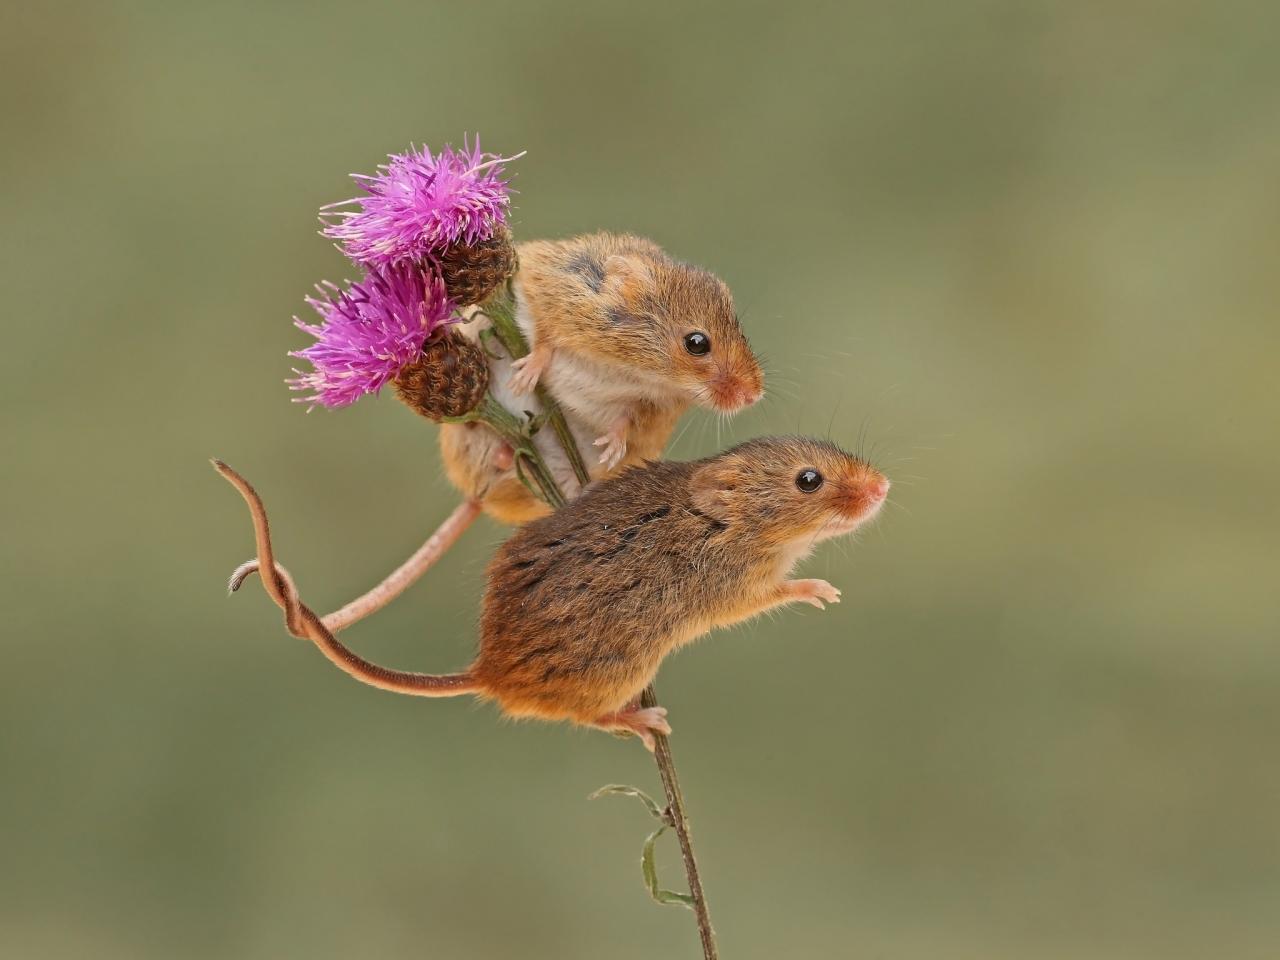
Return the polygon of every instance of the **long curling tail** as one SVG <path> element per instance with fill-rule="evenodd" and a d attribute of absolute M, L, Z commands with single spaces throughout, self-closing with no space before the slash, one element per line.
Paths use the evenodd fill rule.
<path fill-rule="evenodd" d="M 325 627 L 336 633 L 383 607 L 407 589 L 449 549 L 482 512 L 479 500 L 467 499 L 462 502 L 419 549 L 402 565 L 370 591 L 336 611 L 321 618 Z M 236 592 L 250 575 L 259 571 L 260 560 L 256 557 L 238 566 L 228 581 L 229 592 Z"/>
<path fill-rule="evenodd" d="M 346 647 L 324 626 L 319 617 L 299 601 L 302 617 L 308 628 L 308 636 L 335 665 L 356 679 L 384 690 L 417 696 L 446 697 L 480 692 L 469 672 L 437 675 L 399 671 L 377 665 L 361 657 Z"/>
<path fill-rule="evenodd" d="M 439 675 L 405 672 L 382 667 L 362 658 L 341 643 L 319 617 L 301 601 L 291 575 L 274 558 L 267 515 L 263 503 L 254 489 L 240 474 L 223 462 L 215 459 L 213 463 L 218 472 L 239 490 L 249 507 L 254 523 L 259 559 L 255 568 L 245 569 L 251 565 L 242 565 L 231 578 L 233 591 L 255 569 L 260 573 L 265 589 L 284 612 L 286 627 L 293 636 L 313 641 L 328 659 L 349 675 L 378 688 L 418 696 L 442 697 L 482 692 L 469 672 Z"/>

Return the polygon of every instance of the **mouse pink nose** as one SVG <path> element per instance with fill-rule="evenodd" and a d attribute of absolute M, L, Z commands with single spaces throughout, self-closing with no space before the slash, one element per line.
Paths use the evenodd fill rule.
<path fill-rule="evenodd" d="M 735 377 L 728 377 L 716 382 L 713 388 L 713 405 L 718 409 L 728 412 L 735 412 L 753 404 L 761 398 L 763 391 L 759 386 L 745 382 Z"/>
<path fill-rule="evenodd" d="M 749 406 L 760 400 L 763 394 L 762 388 L 756 385 L 745 383 L 739 386 L 737 393 L 737 399 L 739 406 L 744 407 Z"/>
<path fill-rule="evenodd" d="M 887 479 L 881 478 L 867 484 L 867 493 L 874 499 L 878 501 L 883 500 L 887 495 L 890 485 Z"/>

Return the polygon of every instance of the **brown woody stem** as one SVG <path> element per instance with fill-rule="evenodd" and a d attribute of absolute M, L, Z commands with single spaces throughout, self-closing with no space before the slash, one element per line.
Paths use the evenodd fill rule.
<path fill-rule="evenodd" d="M 685 865 L 690 894 L 694 901 L 694 907 L 705 960 L 717 960 L 718 956 L 705 895 L 703 890 L 692 844 L 688 818 L 667 736 L 654 730 L 655 747 L 654 754 L 668 802 L 668 817 L 678 837 Z M 651 683 L 642 693 L 641 706 L 646 708 L 658 705 L 654 687 Z"/>
<path fill-rule="evenodd" d="M 688 818 L 667 736 L 654 731 L 655 745 L 654 754 L 668 801 L 669 819 L 678 836 L 696 916 L 705 960 L 717 960 L 718 956 L 706 901 L 690 836 Z M 496 336 L 514 360 L 525 355 L 530 351 L 514 318 L 513 300 L 507 291 L 492 297 L 483 309 L 492 322 Z M 550 421 L 580 483 L 585 487 L 590 479 L 580 452 L 564 417 L 552 398 L 539 387 L 537 395 L 550 414 Z M 641 702 L 642 707 L 658 706 L 654 688 L 651 683 L 643 692 Z"/>

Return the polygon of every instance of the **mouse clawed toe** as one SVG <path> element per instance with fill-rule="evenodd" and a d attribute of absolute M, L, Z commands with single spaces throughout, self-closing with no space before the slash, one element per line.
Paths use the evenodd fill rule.
<path fill-rule="evenodd" d="M 638 725 L 642 725 L 648 730 L 667 735 L 672 734 L 672 729 L 666 719 L 667 710 L 660 706 L 646 708 L 638 708 L 630 713 Z"/>
<path fill-rule="evenodd" d="M 526 364 L 530 357 L 525 357 L 514 361 L 513 366 L 515 372 L 508 382 L 508 387 L 512 393 L 518 396 L 528 393 L 536 385 L 536 376 L 530 376 L 530 367 Z"/>
<path fill-rule="evenodd" d="M 841 591 L 824 580 L 818 579 L 788 580 L 785 585 L 792 600 L 809 603 L 820 609 L 825 609 L 823 601 L 834 604 L 840 602 Z"/>
<path fill-rule="evenodd" d="M 614 468 L 622 459 L 625 455 L 627 447 L 625 440 L 618 440 L 606 436 L 594 440 L 594 446 L 605 447 L 599 458 L 600 463 L 610 469 Z"/>
<path fill-rule="evenodd" d="M 641 739 L 649 751 L 654 751 L 656 746 L 654 732 L 669 736 L 673 730 L 665 719 L 667 712 L 665 708 L 658 706 L 647 708 L 630 706 L 622 710 L 603 716 L 596 721 L 595 725 L 608 730 L 633 733 Z"/>
<path fill-rule="evenodd" d="M 624 417 L 611 424 L 606 434 L 594 441 L 595 446 L 604 448 L 600 455 L 599 462 L 612 470 L 625 456 L 627 449 L 627 436 L 629 421 Z"/>
<path fill-rule="evenodd" d="M 512 362 L 512 368 L 516 371 L 508 383 L 508 388 L 518 396 L 531 392 L 536 386 L 550 359 L 548 354 L 535 351 Z"/>

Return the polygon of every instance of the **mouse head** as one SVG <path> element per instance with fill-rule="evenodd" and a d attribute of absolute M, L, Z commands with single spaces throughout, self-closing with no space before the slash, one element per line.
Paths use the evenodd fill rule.
<path fill-rule="evenodd" d="M 849 533 L 878 514 L 891 485 L 883 475 L 863 461 L 826 442 L 795 437 L 765 437 L 751 440 L 703 462 L 693 475 L 693 501 L 696 508 L 718 520 L 764 539 L 767 546 L 809 545 L 828 538 Z"/>
<path fill-rule="evenodd" d="M 647 345 L 636 359 L 646 372 L 703 406 L 724 413 L 734 413 L 759 400 L 763 393 L 763 374 L 738 322 L 728 287 L 712 273 L 670 259 L 658 249 L 657 256 L 626 252 L 609 256 L 604 263 L 604 278 L 601 293 L 614 302 L 624 321 L 645 326 Z"/>

